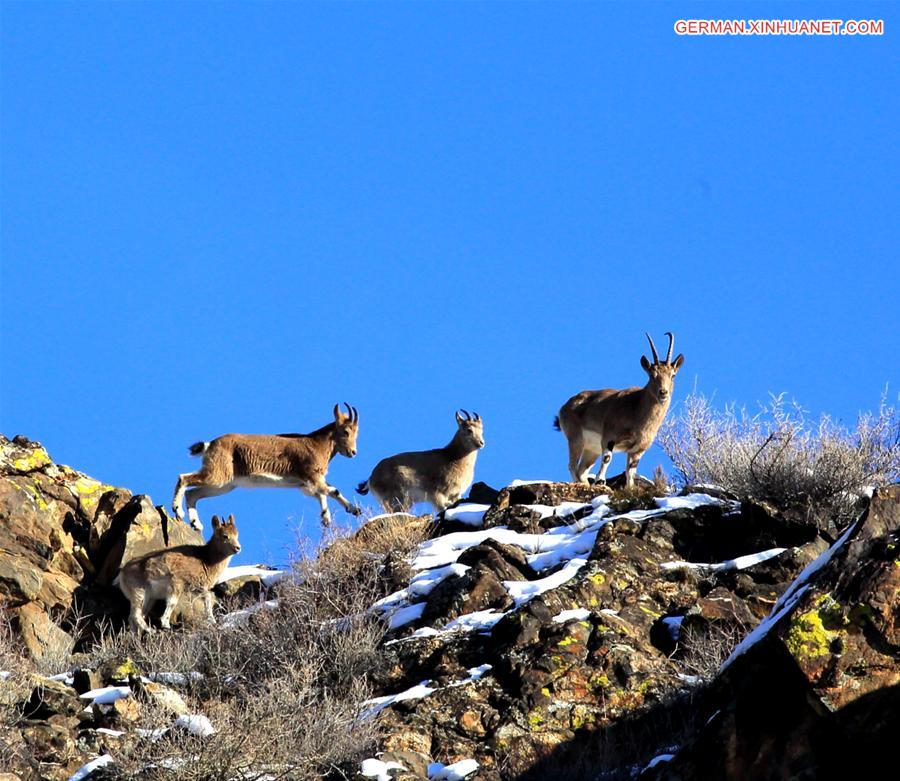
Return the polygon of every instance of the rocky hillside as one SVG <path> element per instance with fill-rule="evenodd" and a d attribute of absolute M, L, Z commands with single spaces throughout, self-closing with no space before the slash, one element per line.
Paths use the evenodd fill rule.
<path fill-rule="evenodd" d="M 376 657 L 364 674 L 370 695 L 359 705 L 356 723 L 372 725 L 376 743 L 329 771 L 332 778 L 511 780 L 515 779 L 734 778 L 826 778 L 843 766 L 859 770 L 884 755 L 888 737 L 899 733 L 900 486 L 877 491 L 861 517 L 837 541 L 763 503 L 740 501 L 715 487 L 689 487 L 674 496 L 645 481 L 635 492 L 558 483 L 513 484 L 499 492 L 477 485 L 469 499 L 437 521 L 400 515 L 378 516 L 322 556 L 338 562 L 342 548 L 367 550 L 377 566 L 379 596 L 366 611 L 385 626 Z M 122 559 L 160 543 L 164 525 L 176 540 L 193 534 L 148 501 L 52 463 L 41 446 L 19 439 L 4 441 L 0 473 L 0 589 L 10 623 L 36 659 L 61 659 L 73 643 L 75 614 L 121 622 L 125 605 L 108 585 Z M 216 720 L 205 724 L 176 691 L 186 679 L 128 667 L 127 659 L 93 669 L 74 656 L 54 682 L 44 678 L 2 701 L 15 707 L 18 740 L 32 746 L 31 761 L 15 768 L 22 778 L 63 779 L 99 754 L 98 774 L 115 775 L 121 741 L 144 728 L 142 712 L 169 708 L 168 729 L 182 728 L 202 742 L 215 734 Z M 220 619 L 223 636 L 258 633 L 284 607 L 271 591 L 249 609 Z M 373 541 L 401 536 L 400 529 L 416 540 L 407 550 L 377 551 Z M 327 771 L 282 767 L 282 778 L 321 778 Z M 252 599 L 260 593 L 259 575 L 250 575 Z M 274 777 L 263 766 L 243 778 Z M 91 642 L 82 622 L 79 642 Z"/>

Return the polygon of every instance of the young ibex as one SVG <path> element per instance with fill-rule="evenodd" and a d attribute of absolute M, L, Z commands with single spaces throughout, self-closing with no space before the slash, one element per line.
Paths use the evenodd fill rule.
<path fill-rule="evenodd" d="M 360 510 L 349 502 L 336 487 L 329 485 L 325 479 L 329 463 L 337 453 L 352 458 L 357 453 L 358 415 L 356 409 L 345 403 L 348 411 L 345 415 L 337 404 L 334 408 L 334 421 L 308 434 L 253 435 L 227 434 L 208 442 L 197 442 L 189 448 L 192 455 L 203 455 L 203 466 L 198 472 L 179 474 L 173 499 L 173 510 L 179 521 L 184 519 L 182 503 L 187 487 L 186 502 L 190 524 L 198 530 L 202 528 L 196 508 L 199 499 L 225 494 L 239 487 L 254 488 L 274 487 L 299 488 L 302 492 L 319 500 L 323 527 L 332 521 L 326 501 L 329 496 L 335 499 L 350 513 L 358 515 Z"/>
<path fill-rule="evenodd" d="M 450 443 L 442 448 L 425 451 L 401 453 L 381 460 L 375 467 L 369 478 L 358 486 L 357 492 L 364 495 L 370 491 L 387 512 L 407 512 L 416 502 L 429 501 L 439 513 L 456 502 L 473 481 L 477 451 L 485 445 L 482 419 L 477 413 L 473 416 L 463 410 L 456 413 L 457 431 Z"/>
<path fill-rule="evenodd" d="M 171 615 L 182 595 L 203 596 L 208 619 L 214 621 L 212 589 L 221 573 L 226 569 L 232 556 L 239 552 L 238 532 L 232 515 L 222 523 L 216 515 L 212 517 L 213 535 L 205 545 L 184 545 L 153 552 L 132 560 L 125 564 L 115 582 L 131 604 L 130 623 L 134 631 L 152 631 L 146 620 L 154 601 L 165 600 L 165 608 L 161 618 L 161 626 L 166 629 L 170 628 Z"/>
<path fill-rule="evenodd" d="M 639 460 L 652 443 L 669 407 L 674 379 L 684 360 L 681 354 L 671 362 L 675 336 L 668 332 L 669 346 L 665 362 L 661 363 L 651 337 L 647 334 L 654 361 L 650 363 L 645 356 L 641 356 L 641 365 L 650 377 L 644 388 L 634 387 L 621 390 L 611 389 L 581 392 L 569 399 L 561 409 L 555 421 L 556 428 L 562 431 L 568 440 L 569 452 L 569 468 L 573 481 L 587 483 L 588 470 L 602 454 L 602 464 L 597 480 L 603 483 L 614 451 L 625 451 L 627 455 L 626 487 L 633 487 Z"/>

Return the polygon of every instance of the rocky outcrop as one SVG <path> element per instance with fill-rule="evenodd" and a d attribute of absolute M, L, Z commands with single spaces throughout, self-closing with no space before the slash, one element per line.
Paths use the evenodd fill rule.
<path fill-rule="evenodd" d="M 670 760 L 654 768 L 649 778 L 801 778 L 876 777 L 884 772 L 884 764 L 900 728 L 900 484 L 876 492 L 867 511 L 840 541 L 803 571 L 758 629 L 744 640 L 724 667 L 701 706 L 703 725 Z"/>
<path fill-rule="evenodd" d="M 76 640 L 67 632 L 76 614 L 89 621 L 91 616 L 121 616 L 125 604 L 115 589 L 108 588 L 124 560 L 165 546 L 163 531 L 167 525 L 171 544 L 203 543 L 201 536 L 185 524 L 171 519 L 146 496 L 134 496 L 127 489 L 111 486 L 66 466 L 55 464 L 41 444 L 20 436 L 10 440 L 0 434 L 0 603 L 34 659 L 57 658 L 71 650 Z"/>
<path fill-rule="evenodd" d="M 645 767 L 658 753 L 688 740 L 702 711 L 703 688 L 727 653 L 726 643 L 749 633 L 787 592 L 802 570 L 829 548 L 813 526 L 800 527 L 757 504 L 742 505 L 726 495 L 659 499 L 644 485 L 638 501 L 602 486 L 538 483 L 503 489 L 473 528 L 472 510 L 447 516 L 413 562 L 411 586 L 382 602 L 387 620 L 396 626 L 385 645 L 383 666 L 376 679 L 381 693 L 400 697 L 377 714 L 385 733 L 380 761 L 401 763 L 407 770 L 390 772 L 397 778 L 425 778 L 420 769 L 435 761 L 446 764 L 473 758 L 480 767 L 472 779 L 625 778 Z M 679 776 L 686 778 L 739 777 L 721 773 Z M 429 570 L 438 582 L 423 594 Z M 556 556 L 553 545 L 566 540 Z"/>
<path fill-rule="evenodd" d="M 550 482 L 477 489 L 474 503 L 448 511 L 443 518 L 385 515 L 360 528 L 347 549 L 377 567 L 381 600 L 374 608 L 389 626 L 377 666 L 368 673 L 377 695 L 365 704 L 362 718 L 377 720 L 382 736 L 377 761 L 391 779 L 428 779 L 440 764 L 465 768 L 469 781 L 597 779 L 823 778 L 873 774 L 900 725 L 900 485 L 876 492 L 867 511 L 838 541 L 762 502 L 743 502 L 709 487 L 686 488 L 680 496 L 663 496 L 646 480 L 634 491 Z M 201 540 L 149 500 L 53 463 L 40 444 L 0 438 L 0 597 L 10 622 L 36 659 L 64 658 L 75 640 L 66 631 L 74 614 L 122 618 L 127 607 L 110 583 L 123 560 L 164 545 L 163 528 L 174 544 Z M 123 658 L 97 668 L 80 667 L 64 680 L 35 678 L 0 688 L 0 705 L 16 707 L 17 721 L 0 738 L 0 750 L 27 758 L 15 767 L 21 778 L 62 780 L 95 756 L 117 750 L 108 730 L 137 736 L 151 713 L 169 723 L 189 710 L 183 695 Z M 266 599 L 258 577 L 250 575 L 219 586 L 222 594 Z M 82 696 L 107 685 L 128 693 L 106 703 Z M 392 541 L 425 537 L 411 556 L 389 551 Z M 340 573 L 347 557 L 339 542 L 321 556 Z M 358 762 L 335 776 L 360 778 Z"/>

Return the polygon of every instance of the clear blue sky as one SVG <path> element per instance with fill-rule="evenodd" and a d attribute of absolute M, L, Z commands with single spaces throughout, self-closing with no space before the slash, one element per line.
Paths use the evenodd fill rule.
<path fill-rule="evenodd" d="M 892 3 L 583 4 L 2 3 L 2 430 L 42 440 L 55 459 L 168 504 L 177 473 L 199 467 L 185 446 L 227 432 L 307 431 L 328 421 L 333 403 L 347 399 L 361 411 L 360 455 L 333 461 L 329 478 L 348 495 L 379 459 L 396 451 L 440 446 L 450 438 L 457 406 L 483 414 L 487 441 L 475 477 L 499 486 L 514 478 L 566 478 L 565 439 L 550 426 L 559 405 L 580 389 L 643 384 L 644 331 L 674 331 L 687 360 L 676 385 L 676 404 L 692 388 L 753 407 L 771 391 L 787 391 L 811 410 L 852 422 L 860 410 L 874 408 L 886 383 L 898 390 L 898 325 L 900 14 Z M 212 512 L 236 512 L 245 548 L 240 560 L 284 561 L 294 535 L 318 536 L 317 503 L 295 491 L 239 491 L 198 505 L 207 528 Z M 882 18 L 884 37 L 776 38 L 677 37 L 676 18 Z M 663 458 L 656 447 L 641 462 L 645 473 Z"/>

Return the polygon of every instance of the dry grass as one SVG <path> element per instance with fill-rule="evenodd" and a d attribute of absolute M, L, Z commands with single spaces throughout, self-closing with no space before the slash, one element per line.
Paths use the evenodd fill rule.
<path fill-rule="evenodd" d="M 861 495 L 870 489 L 900 480 L 900 413 L 883 398 L 878 413 L 861 415 L 854 429 L 849 429 L 824 416 L 817 421 L 810 421 L 799 406 L 787 402 L 783 395 L 773 396 L 769 404 L 755 416 L 733 406 L 717 411 L 704 396 L 694 394 L 685 401 L 680 414 L 668 420 L 660 433 L 660 442 L 686 484 L 711 483 L 724 487 L 739 496 L 766 500 L 778 506 L 804 508 L 810 520 L 825 517 L 843 526 L 854 516 Z"/>
<path fill-rule="evenodd" d="M 686 674 L 696 676 L 699 683 L 706 684 L 716 677 L 722 665 L 741 641 L 751 629 L 737 621 L 717 621 L 694 627 L 688 626 L 683 629 L 679 638 L 677 654 L 681 666 Z"/>
<path fill-rule="evenodd" d="M 128 654 L 143 672 L 202 673 L 182 688 L 191 708 L 208 715 L 218 733 L 204 740 L 172 729 L 162 739 L 131 741 L 115 760 L 126 775 L 137 774 L 142 778 L 217 779 L 251 779 L 263 777 L 313 779 L 359 759 L 375 745 L 377 727 L 372 720 L 360 720 L 361 703 L 371 695 L 369 674 L 379 662 L 379 649 L 386 627 L 367 610 L 384 592 L 379 571 L 392 546 L 410 545 L 417 535 L 396 527 L 394 535 L 378 536 L 375 545 L 360 534 L 349 536 L 333 533 L 314 556 L 302 556 L 294 563 L 292 576 L 277 584 L 277 605 L 259 608 L 229 629 L 222 625 L 191 632 L 159 632 L 140 638 L 129 632 L 107 632 L 91 654 L 91 667 Z"/>
<path fill-rule="evenodd" d="M 0 680 L 0 772 L 10 771 L 23 765 L 27 752 L 19 734 L 14 728 L 21 717 L 18 705 L 27 698 L 32 687 L 31 677 L 35 671 L 33 663 L 14 634 L 9 615 L 5 611 L 0 614 L 0 672 L 3 676 Z"/>

